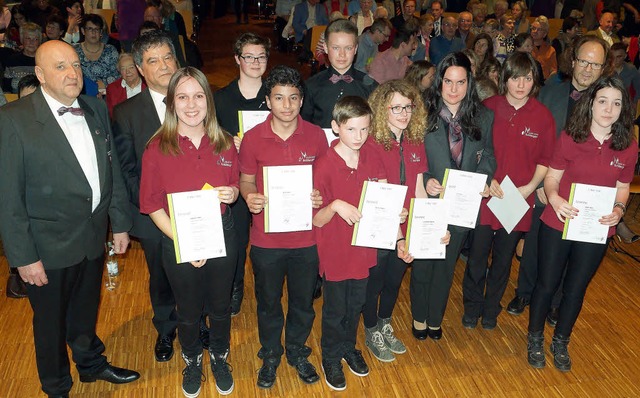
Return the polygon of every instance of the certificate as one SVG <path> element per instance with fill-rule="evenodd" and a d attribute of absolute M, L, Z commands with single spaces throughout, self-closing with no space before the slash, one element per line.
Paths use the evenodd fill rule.
<path fill-rule="evenodd" d="M 526 213 L 530 207 L 518 189 L 507 174 L 500 185 L 504 194 L 502 199 L 497 197 L 493 197 L 488 201 L 487 206 L 493 213 L 503 226 L 507 233 L 511 233 L 515 227 Z"/>
<path fill-rule="evenodd" d="M 572 183 L 570 197 L 568 201 L 572 206 L 578 209 L 578 215 L 572 219 L 566 219 L 562 239 L 583 242 L 601 244 L 606 244 L 609 226 L 601 224 L 598 220 L 604 216 L 611 213 L 614 205 L 617 191 L 616 187 L 606 187 L 593 185 Z"/>
<path fill-rule="evenodd" d="M 447 204 L 445 200 L 440 199 L 412 198 L 409 213 L 406 237 L 407 250 L 415 259 L 444 259 L 446 254 L 446 245 L 440 242 L 441 238 L 445 236 L 447 229 Z"/>
<path fill-rule="evenodd" d="M 384 183 L 365 181 L 363 187 L 360 201 L 358 209 L 362 214 L 362 218 L 355 225 L 352 238 L 352 245 L 357 246 L 394 250 L 396 243 L 400 218 L 407 190 L 407 186 Z"/>
<path fill-rule="evenodd" d="M 484 189 L 487 181 L 487 176 L 483 174 L 450 169 L 446 169 L 442 185 L 445 189 L 441 197 L 447 201 L 449 205 L 448 214 L 448 224 L 453 225 L 470 228 L 475 228 L 482 198 L 481 193 Z"/>
<path fill-rule="evenodd" d="M 225 242 L 220 209 L 220 203 L 217 190 L 207 189 L 196 191 L 176 193 L 167 195 L 177 263 L 181 263 L 221 257 L 226 256 Z"/>
<path fill-rule="evenodd" d="M 327 141 L 329 145 L 330 146 L 332 142 L 339 138 L 338 137 L 333 131 L 332 128 L 323 128 Z"/>
<path fill-rule="evenodd" d="M 263 168 L 264 186 L 264 194 L 267 198 L 267 203 L 264 208 L 265 232 L 268 233 L 302 231 L 312 230 L 312 204 L 310 196 L 313 190 L 312 173 L 312 165 L 296 165 L 294 166 L 272 166 Z"/>
<path fill-rule="evenodd" d="M 245 133 L 257 125 L 265 121 L 270 113 L 271 112 L 266 110 L 260 111 L 251 111 L 241 110 L 238 111 L 239 125 L 239 130 L 238 135 L 241 139 Z"/>

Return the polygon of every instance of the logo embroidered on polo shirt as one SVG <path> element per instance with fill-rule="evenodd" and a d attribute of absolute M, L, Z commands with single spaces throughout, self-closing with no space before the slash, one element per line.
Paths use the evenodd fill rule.
<path fill-rule="evenodd" d="M 411 152 L 409 159 L 410 162 L 413 163 L 417 163 L 421 162 L 421 157 L 418 155 L 420 154 L 412 153 Z"/>
<path fill-rule="evenodd" d="M 620 162 L 619 158 L 615 156 L 614 156 L 612 161 L 610 162 L 610 166 L 617 167 L 615 168 L 623 169 L 625 168 L 625 164 Z"/>
<path fill-rule="evenodd" d="M 298 161 L 304 163 L 311 163 L 315 161 L 316 156 L 314 155 L 307 155 L 306 152 L 301 151 L 301 156 L 300 156 Z"/>
<path fill-rule="evenodd" d="M 525 127 L 525 128 L 521 133 L 522 136 L 524 136 L 537 139 L 539 135 L 539 133 L 531 131 L 529 127 Z"/>
<path fill-rule="evenodd" d="M 233 162 L 225 159 L 224 156 L 220 155 L 219 158 L 218 162 L 217 160 L 217 165 L 224 167 L 232 167 Z"/>
<path fill-rule="evenodd" d="M 377 177 L 368 177 L 367 179 L 369 180 L 367 181 L 376 182 L 379 180 Z"/>

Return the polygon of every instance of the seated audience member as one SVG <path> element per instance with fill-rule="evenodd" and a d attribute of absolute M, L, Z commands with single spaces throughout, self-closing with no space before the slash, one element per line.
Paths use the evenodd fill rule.
<path fill-rule="evenodd" d="M 18 83 L 21 78 L 26 75 L 35 73 L 35 54 L 38 47 L 40 46 L 42 38 L 42 31 L 40 26 L 31 22 L 27 22 L 22 25 L 20 29 L 20 40 L 22 44 L 22 51 L 12 53 L 1 62 L 5 69 L 4 73 L 3 88 L 6 92 L 18 93 Z"/>
<path fill-rule="evenodd" d="M 159 9 L 154 6 L 148 6 L 144 12 L 144 21 L 140 28 L 140 35 L 151 30 L 162 30 L 169 37 L 176 51 L 176 58 L 180 66 L 187 65 L 185 58 L 185 54 L 182 49 L 178 35 L 169 32 L 162 29 L 162 17 Z M 186 38 L 184 43 L 187 44 Z M 190 66 L 194 65 L 189 64 Z"/>
<path fill-rule="evenodd" d="M 514 39 L 514 51 L 521 52 L 525 52 L 531 54 L 534 48 L 533 40 L 530 34 L 526 33 L 519 33 Z M 542 66 L 538 60 L 536 60 L 537 66 L 539 72 L 538 75 L 540 79 L 540 86 L 544 85 L 544 81 L 543 72 Z"/>
<path fill-rule="evenodd" d="M 500 21 L 503 15 L 508 12 L 509 8 L 509 4 L 507 1 L 503 0 L 497 0 L 494 5 L 494 13 L 487 15 L 486 19 L 495 19 L 499 21 Z"/>
<path fill-rule="evenodd" d="M 392 26 L 388 20 L 384 18 L 377 18 L 373 23 L 369 29 L 359 36 L 358 41 L 358 48 L 354 65 L 356 69 L 368 74 L 370 64 L 378 53 L 378 46 L 384 42 L 390 37 Z"/>
<path fill-rule="evenodd" d="M 493 40 L 494 54 L 495 58 L 502 64 L 506 59 L 514 50 L 513 42 L 515 35 L 514 31 L 515 23 L 513 16 L 510 11 L 506 13 L 499 19 L 501 30 L 496 35 Z"/>
<path fill-rule="evenodd" d="M 421 93 L 424 93 L 433 83 L 435 76 L 435 65 L 428 61 L 424 60 L 420 60 L 412 63 L 407 69 L 404 78 L 404 80 L 408 81 L 413 87 L 417 87 Z"/>
<path fill-rule="evenodd" d="M 280 0 L 276 1 L 275 10 L 275 14 L 276 14 L 274 30 L 278 39 L 278 50 L 282 52 L 287 51 L 288 44 L 286 40 L 289 36 L 288 32 L 285 32 L 285 27 L 291 26 L 292 20 L 292 13 L 296 4 L 298 4 L 299 0 Z M 333 0 L 329 2 L 325 2 L 325 4 L 331 3 L 332 4 L 339 0 Z M 348 11 L 342 14 L 347 15 Z M 328 11 L 327 15 L 331 14 Z"/>
<path fill-rule="evenodd" d="M 467 11 L 464 11 L 459 14 L 458 19 L 458 29 L 456 32 L 456 36 L 461 38 L 464 43 L 466 48 L 471 48 L 476 35 L 471 30 L 473 19 L 472 14 Z"/>
<path fill-rule="evenodd" d="M 471 70 L 472 74 L 475 78 L 480 68 L 480 63 L 478 55 L 471 49 L 466 49 L 461 52 L 469 59 L 471 66 Z"/>
<path fill-rule="evenodd" d="M 455 32 L 457 28 L 457 22 L 455 18 L 448 16 L 443 19 L 442 30 L 442 34 L 433 38 L 430 44 L 429 53 L 431 62 L 436 65 L 448 54 L 464 50 L 465 46 L 461 38 L 455 36 Z"/>
<path fill-rule="evenodd" d="M 477 74 L 478 80 L 485 78 L 492 81 L 496 84 L 496 88 L 499 84 L 499 78 L 501 71 L 501 64 L 497 59 L 493 58 L 488 58 L 482 65 Z"/>
<path fill-rule="evenodd" d="M 315 49 L 314 50 L 315 54 L 315 58 L 318 62 L 322 69 L 323 69 L 329 66 L 329 61 L 325 49 L 325 34 L 326 33 L 322 32 L 319 39 Z M 345 19 L 344 15 L 338 11 L 335 11 L 330 14 L 329 19 L 329 23 L 330 23 L 338 19 Z"/>
<path fill-rule="evenodd" d="M 67 24 L 65 20 L 58 14 L 52 14 L 47 20 L 46 24 L 44 41 L 53 40 L 60 40 L 65 33 L 67 28 Z"/>
<path fill-rule="evenodd" d="M 557 60 L 555 50 L 549 43 L 547 36 L 549 31 L 549 23 L 547 18 L 543 16 L 539 16 L 531 25 L 531 36 L 533 40 L 533 46 L 532 55 L 542 66 L 544 78 L 545 80 L 551 75 L 557 72 Z"/>
<path fill-rule="evenodd" d="M 523 33 L 528 33 L 530 26 L 527 18 L 528 16 L 528 9 L 525 1 L 521 0 L 517 0 L 512 6 L 511 10 L 514 20 L 515 24 L 514 31 L 516 34 Z"/>
<path fill-rule="evenodd" d="M 593 30 L 587 32 L 587 35 L 594 35 L 606 41 L 610 46 L 615 43 L 620 42 L 620 39 L 614 31 L 615 21 L 615 17 L 614 13 L 610 10 L 603 10 L 599 20 L 599 26 L 597 29 Z"/>
<path fill-rule="evenodd" d="M 471 28 L 471 32 L 477 35 L 478 34 L 483 32 L 483 29 L 488 12 L 487 11 L 487 5 L 483 3 L 480 3 L 473 6 L 472 8 L 473 22 Z"/>
<path fill-rule="evenodd" d="M 485 78 L 479 78 L 476 82 L 475 90 L 481 102 L 486 99 L 498 94 L 498 87 L 492 80 Z"/>
<path fill-rule="evenodd" d="M 371 6 L 374 0 L 359 0 L 360 4 L 361 10 L 354 14 L 349 18 L 358 28 L 358 35 L 361 35 L 363 31 L 373 23 L 374 19 L 373 13 L 371 10 Z"/>
<path fill-rule="evenodd" d="M 27 19 L 31 22 L 38 24 L 43 30 L 46 28 L 46 22 L 49 16 L 53 14 L 59 14 L 59 9 L 49 4 L 49 0 L 31 0 L 30 5 L 26 9 L 27 15 Z"/>
<path fill-rule="evenodd" d="M 379 18 L 383 18 L 388 19 L 389 17 L 389 13 L 385 7 L 377 7 L 373 12 L 373 16 L 374 20 Z"/>
<path fill-rule="evenodd" d="M 563 20 L 562 28 L 557 37 L 552 40 L 551 45 L 555 49 L 557 62 L 560 69 L 561 56 L 565 49 L 570 47 L 573 40 L 577 35 L 580 30 L 580 26 L 578 20 L 573 17 L 568 17 Z"/>
<path fill-rule="evenodd" d="M 429 53 L 430 43 L 431 37 L 434 27 L 434 19 L 433 15 L 429 14 L 423 14 L 419 19 L 419 27 L 418 34 L 416 39 L 417 43 L 417 48 L 415 52 L 411 57 L 412 61 L 426 60 L 430 60 Z"/>
<path fill-rule="evenodd" d="M 139 28 L 145 19 L 144 18 L 144 13 L 147 3 L 143 0 L 118 0 L 117 18 L 118 24 L 118 38 L 121 44 L 123 51 L 127 52 L 131 52 L 133 42 L 138 35 Z M 160 21 L 157 22 L 158 26 L 162 26 L 162 21 L 160 17 Z"/>
<path fill-rule="evenodd" d="M 80 30 L 80 26 L 85 12 L 82 2 L 75 0 L 65 0 L 64 3 L 65 9 L 62 15 L 66 15 L 66 29 L 63 40 L 70 44 L 77 43 L 84 41 L 84 38 Z"/>
<path fill-rule="evenodd" d="M 416 11 L 416 0 L 404 0 L 402 10 L 402 14 L 389 19 L 395 30 L 400 30 L 404 24 L 409 18 L 413 16 Z"/>
<path fill-rule="evenodd" d="M 478 58 L 478 62 L 477 66 L 478 70 L 484 62 L 489 59 L 494 58 L 494 52 L 493 41 L 489 35 L 485 33 L 479 33 L 475 38 L 470 49 L 474 51 Z"/>
<path fill-rule="evenodd" d="M 295 39 L 298 43 L 303 42 L 304 51 L 307 55 L 302 58 L 309 58 L 311 41 L 311 31 L 314 26 L 328 24 L 328 19 L 325 7 L 319 3 L 319 0 L 305 0 L 295 6 L 292 25 L 295 33 Z M 313 18 L 309 18 L 311 14 Z"/>
<path fill-rule="evenodd" d="M 24 76 L 19 80 L 18 85 L 18 97 L 21 98 L 31 94 L 36 91 L 36 89 L 40 86 L 40 82 L 35 74 L 29 74 Z"/>
<path fill-rule="evenodd" d="M 618 43 L 614 43 L 611 47 L 613 72 L 622 80 L 624 86 L 629 94 L 633 104 L 637 102 L 640 97 L 640 72 L 630 62 L 625 62 L 627 56 L 626 51 L 626 45 L 620 42 Z"/>
<path fill-rule="evenodd" d="M 83 76 L 88 79 L 97 83 L 101 81 L 105 87 L 109 84 L 118 79 L 119 75 L 117 68 L 118 62 L 118 51 L 112 45 L 103 43 L 101 40 L 104 26 L 104 20 L 98 14 L 86 14 L 81 27 L 82 34 L 86 37 L 84 42 L 73 45 L 79 57 L 82 67 Z"/>
<path fill-rule="evenodd" d="M 444 9 L 443 3 L 439 0 L 431 1 L 430 9 L 429 13 L 433 16 L 434 22 L 434 27 L 432 33 L 431 38 L 438 36 L 442 33 L 442 25 L 444 21 L 443 13 Z"/>
<path fill-rule="evenodd" d="M 327 15 L 331 15 L 332 13 L 337 11 L 341 13 L 342 15 L 347 16 L 349 15 L 348 7 L 349 1 L 347 0 L 331 0 L 329 1 L 325 1 L 324 4 L 326 11 Z M 277 8 L 278 1 L 276 2 L 276 10 Z M 276 14 L 280 15 L 277 11 Z"/>
<path fill-rule="evenodd" d="M 118 104 L 140 93 L 147 86 L 139 74 L 134 62 L 133 56 L 129 53 L 120 53 L 118 60 L 118 70 L 122 76 L 107 86 L 106 91 L 106 101 L 110 116 L 112 116 L 113 108 Z"/>
<path fill-rule="evenodd" d="M 176 9 L 172 2 L 168 0 L 147 0 L 147 5 L 157 7 L 160 11 L 162 15 L 162 22 L 161 26 L 163 30 L 182 36 L 186 39 L 189 39 L 186 30 L 186 26 L 182 16 Z"/>
<path fill-rule="evenodd" d="M 496 37 L 499 32 L 498 30 L 499 28 L 499 22 L 493 19 L 489 19 L 491 20 L 486 20 L 483 27 L 481 32 L 484 33 L 488 34 L 492 39 L 492 40 Z"/>
<path fill-rule="evenodd" d="M 6 31 L 10 24 L 11 20 L 11 12 L 9 8 L 6 4 L 5 0 L 0 0 L 0 42 L 4 41 Z"/>
<path fill-rule="evenodd" d="M 4 34 L 4 48 L 17 49 L 21 48 L 20 33 L 20 28 L 23 24 L 27 22 L 26 13 L 21 5 L 17 4 L 17 5 L 12 6 L 10 10 L 11 14 L 11 18 L 5 33 Z"/>
<path fill-rule="evenodd" d="M 350 16 L 354 15 L 361 10 L 359 0 L 350 0 L 347 6 L 348 10 L 348 13 L 344 15 L 346 16 Z M 374 13 L 376 11 L 378 7 L 377 6 L 376 1 L 372 1 L 371 9 Z"/>
<path fill-rule="evenodd" d="M 416 42 L 415 33 L 405 29 L 401 29 L 396 34 L 391 48 L 380 53 L 378 53 L 370 65 L 369 71 L 369 75 L 379 84 L 395 79 L 403 79 L 407 68 L 412 62 L 409 57 L 416 48 Z"/>

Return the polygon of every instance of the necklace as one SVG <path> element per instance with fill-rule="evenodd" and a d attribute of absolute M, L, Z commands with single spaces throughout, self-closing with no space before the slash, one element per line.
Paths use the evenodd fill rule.
<path fill-rule="evenodd" d="M 101 49 L 101 45 L 99 44 L 97 49 L 93 51 L 88 48 L 86 44 L 87 43 L 83 43 L 83 46 L 84 50 L 88 52 L 93 54 L 98 53 Z"/>

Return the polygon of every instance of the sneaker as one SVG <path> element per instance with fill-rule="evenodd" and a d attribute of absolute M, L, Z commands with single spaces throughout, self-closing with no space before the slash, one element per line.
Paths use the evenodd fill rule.
<path fill-rule="evenodd" d="M 210 363 L 216 386 L 217 391 L 222 395 L 228 395 L 234 390 L 234 381 L 231 373 L 233 368 L 227 362 L 227 358 L 230 350 L 226 350 L 223 354 L 216 354 L 210 351 Z"/>
<path fill-rule="evenodd" d="M 527 347 L 528 358 L 528 362 L 532 367 L 537 368 L 541 368 L 545 367 L 544 338 L 542 331 L 534 334 L 533 333 L 529 333 L 527 338 L 528 342 Z"/>
<path fill-rule="evenodd" d="M 369 375 L 369 369 L 364 359 L 360 350 L 354 349 L 354 350 L 345 354 L 343 358 L 347 364 L 352 373 L 358 376 L 363 377 Z"/>
<path fill-rule="evenodd" d="M 202 354 L 200 354 L 195 357 L 187 357 L 183 352 L 182 357 L 186 364 L 186 366 L 182 373 L 183 376 L 182 389 L 184 396 L 188 398 L 194 398 L 199 396 L 201 389 L 201 384 L 204 379 L 204 375 L 202 372 Z"/>
<path fill-rule="evenodd" d="M 522 314 L 525 308 L 529 305 L 530 301 L 526 298 L 521 296 L 517 296 L 508 304 L 507 308 L 507 312 L 512 315 L 517 315 L 515 316 Z"/>
<path fill-rule="evenodd" d="M 395 357 L 389 348 L 385 343 L 384 338 L 382 334 L 377 327 L 370 328 L 365 328 L 365 344 L 374 357 L 383 362 L 391 362 L 395 360 Z"/>
<path fill-rule="evenodd" d="M 464 314 L 462 318 L 462 326 L 468 329 L 473 329 L 477 326 L 478 318 L 479 317 L 473 317 L 466 314 Z"/>
<path fill-rule="evenodd" d="M 261 388 L 266 389 L 271 388 L 275 383 L 276 379 L 276 375 L 277 365 L 265 360 L 262 366 L 258 372 L 257 386 Z"/>
<path fill-rule="evenodd" d="M 319 376 L 314 366 L 310 363 L 306 357 L 300 357 L 294 362 L 288 361 L 289 365 L 293 366 L 296 370 L 300 379 L 306 384 L 312 384 L 318 381 L 320 377 Z"/>
<path fill-rule="evenodd" d="M 338 391 L 342 391 L 346 389 L 346 381 L 342 366 L 340 362 L 333 362 L 322 360 L 322 368 L 325 375 L 325 381 L 328 386 L 332 389 Z"/>
<path fill-rule="evenodd" d="M 571 370 L 571 360 L 568 351 L 568 347 L 569 339 L 562 338 L 558 336 L 554 336 L 551 343 L 550 348 L 551 352 L 554 356 L 554 366 L 559 370 L 563 372 L 567 372 Z"/>
<path fill-rule="evenodd" d="M 391 318 L 384 319 L 378 319 L 378 325 L 379 329 L 384 338 L 384 342 L 391 351 L 396 354 L 402 354 L 406 352 L 406 347 L 400 340 L 396 338 L 394 334 L 394 330 L 390 323 L 391 323 Z"/>

